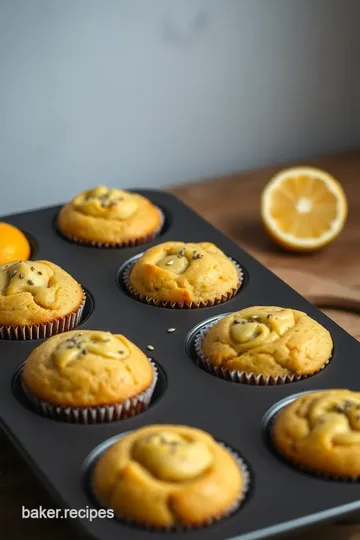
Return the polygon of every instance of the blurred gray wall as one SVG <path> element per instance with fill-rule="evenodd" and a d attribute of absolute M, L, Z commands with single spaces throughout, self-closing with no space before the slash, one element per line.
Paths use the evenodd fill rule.
<path fill-rule="evenodd" d="M 162 186 L 234 170 L 303 157 L 356 145 L 360 140 L 360 108 L 358 104 L 360 85 L 358 31 L 360 12 L 359 0 L 0 0 L 0 214 L 67 200 L 80 190 L 101 183 L 125 187 Z"/>

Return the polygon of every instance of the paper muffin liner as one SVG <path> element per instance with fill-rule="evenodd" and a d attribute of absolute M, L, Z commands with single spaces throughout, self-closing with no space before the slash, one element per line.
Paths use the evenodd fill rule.
<path fill-rule="evenodd" d="M 242 486 L 234 502 L 229 506 L 227 510 L 210 518 L 202 523 L 194 525 L 177 524 L 177 525 L 169 527 L 150 525 L 145 522 L 141 522 L 134 520 L 128 519 L 115 515 L 115 519 L 131 527 L 151 532 L 165 533 L 174 532 L 172 533 L 190 532 L 208 527 L 220 521 L 229 517 L 237 511 L 243 504 L 250 488 L 251 478 L 250 472 L 244 459 L 234 450 L 222 442 L 218 441 L 216 442 L 223 447 L 232 455 L 240 469 L 242 474 Z M 95 488 L 90 481 L 90 489 L 92 498 L 101 506 L 100 500 L 98 501 Z"/>
<path fill-rule="evenodd" d="M 86 301 L 86 295 L 83 290 L 83 298 L 81 304 L 77 309 L 63 317 L 61 317 L 45 323 L 24 325 L 4 325 L 0 326 L 0 339 L 9 340 L 30 340 L 47 338 L 57 334 L 72 330 L 80 323 L 85 305 Z"/>
<path fill-rule="evenodd" d="M 22 383 L 22 388 L 28 400 L 39 414 L 54 420 L 58 420 L 80 424 L 93 424 L 106 423 L 125 419 L 136 415 L 142 412 L 148 408 L 154 392 L 158 378 L 158 371 L 153 361 L 149 360 L 153 369 L 154 376 L 151 385 L 144 391 L 119 403 L 105 405 L 101 406 L 81 407 L 66 407 L 53 404 L 39 398 L 34 394 Z"/>
<path fill-rule="evenodd" d="M 240 383 L 254 385 L 275 385 L 286 384 L 308 378 L 323 370 L 331 360 L 331 358 L 318 370 L 310 375 L 291 375 L 267 376 L 239 370 L 229 370 L 219 366 L 214 366 L 205 355 L 202 348 L 203 342 L 210 329 L 222 319 L 218 319 L 205 325 L 199 330 L 194 339 L 194 346 L 198 364 L 211 374 L 225 380 Z"/>
<path fill-rule="evenodd" d="M 305 473 L 318 478 L 327 480 L 345 483 L 350 483 L 352 484 L 360 482 L 360 476 L 335 475 L 329 472 L 321 471 L 307 467 L 293 459 L 281 451 L 276 444 L 273 438 L 273 424 L 276 418 L 281 411 L 278 411 L 271 419 L 267 427 L 268 435 L 272 449 L 284 462 L 293 467 L 296 468 Z"/>
<path fill-rule="evenodd" d="M 241 287 L 243 280 L 243 272 L 239 264 L 234 260 L 229 257 L 230 261 L 234 264 L 238 272 L 239 281 L 237 288 L 233 288 L 226 294 L 208 301 L 196 303 L 195 302 L 187 303 L 171 302 L 158 300 L 152 297 L 147 296 L 137 292 L 130 282 L 130 275 L 133 267 L 136 263 L 136 261 L 128 264 L 122 272 L 122 278 L 125 285 L 128 290 L 138 301 L 158 307 L 184 309 L 194 309 L 208 307 L 227 302 L 228 301 L 237 294 Z"/>
<path fill-rule="evenodd" d="M 156 207 L 159 213 L 160 217 L 160 224 L 154 231 L 147 235 L 140 236 L 125 242 L 102 242 L 92 241 L 80 238 L 74 235 L 70 235 L 64 232 L 57 226 L 57 229 L 60 233 L 62 235 L 72 242 L 81 245 L 94 247 L 99 248 L 117 248 L 134 247 L 139 245 L 148 243 L 158 236 L 162 229 L 165 221 L 165 217 L 163 213 L 160 208 Z"/>

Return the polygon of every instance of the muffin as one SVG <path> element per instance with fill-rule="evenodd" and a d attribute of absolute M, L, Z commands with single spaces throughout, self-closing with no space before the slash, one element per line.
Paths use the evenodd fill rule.
<path fill-rule="evenodd" d="M 283 456 L 295 464 L 316 474 L 329 475 L 334 478 L 355 479 L 360 478 L 360 393 L 342 389 L 336 389 L 303 394 L 281 410 L 274 419 L 272 427 L 272 435 L 273 443 Z"/>
<path fill-rule="evenodd" d="M 85 295 L 80 285 L 66 272 L 62 268 L 49 261 L 38 260 L 40 261 L 16 261 L 0 266 L 0 338 L 5 339 L 18 339 L 18 340 L 43 338 L 72 329 L 79 324 L 85 302 Z"/>
<path fill-rule="evenodd" d="M 241 270 L 218 248 L 214 244 L 207 242 L 195 243 L 173 242 L 167 242 L 155 246 L 146 251 L 125 274 L 125 281 L 131 293 L 141 300 L 151 304 L 172 307 L 198 307 L 209 306 L 229 300 L 238 290 L 241 284 L 242 276 Z"/>
<path fill-rule="evenodd" d="M 247 472 L 242 460 L 216 442 L 211 435 L 192 427 L 176 425 L 151 425 L 128 433 L 104 452 L 96 462 L 92 475 L 92 486 L 94 494 L 102 506 L 113 508 L 116 517 L 136 524 L 168 529 L 175 526 L 203 526 L 228 515 L 238 507 L 245 494 L 247 487 Z"/>
<path fill-rule="evenodd" d="M 149 240 L 155 236 L 161 228 L 163 219 L 160 210 L 147 199 L 141 195 L 117 189 L 111 189 L 104 186 L 99 187 L 82 192 L 60 210 L 57 220 L 58 228 L 64 236 L 75 242 L 101 247 L 117 247 L 140 244 Z"/>
<path fill-rule="evenodd" d="M 272 384 L 290 382 L 316 373 L 326 365 L 332 354 L 333 343 L 329 332 L 317 322 L 301 311 L 281 307 L 267 306 L 253 306 L 233 313 L 223 318 L 211 327 L 207 326 L 197 335 L 195 347 L 202 365 L 214 374 L 236 381 L 260 384 Z"/>
<path fill-rule="evenodd" d="M 88 330 L 69 332 L 52 337 L 35 349 L 30 355 L 25 363 L 22 375 L 22 385 L 29 399 L 42 414 L 58 419 L 81 423 L 99 422 L 116 420 L 137 414 L 147 407 L 152 396 L 157 377 L 156 370 L 143 352 L 123 335 L 115 335 L 109 332 Z"/>

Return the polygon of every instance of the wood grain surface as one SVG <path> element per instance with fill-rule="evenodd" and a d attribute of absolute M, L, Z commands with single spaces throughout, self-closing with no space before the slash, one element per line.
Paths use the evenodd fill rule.
<path fill-rule="evenodd" d="M 283 269 L 294 268 L 344 284 L 360 294 L 360 151 L 355 151 L 309 160 L 306 164 L 324 168 L 340 180 L 343 184 L 349 200 L 349 215 L 345 230 L 337 240 L 325 250 L 313 255 L 297 255 L 286 253 L 275 247 L 263 232 L 259 215 L 259 202 L 261 192 L 266 182 L 280 167 L 275 166 L 172 188 L 169 190 L 176 194 L 186 203 L 270 268 Z M 31 471 L 17 453 L 4 434 L 0 431 L 0 540 L 22 540 L 26 538 L 33 538 L 39 540 L 62 540 L 66 537 L 75 540 L 82 538 L 68 522 L 60 520 L 21 520 L 21 507 L 34 508 L 41 506 L 55 509 L 55 503 L 34 477 Z M 337 524 L 293 537 L 298 539 L 351 540 L 360 540 L 360 525 L 341 525 Z M 327 313 L 357 338 L 360 338 L 360 318 L 357 313 L 339 310 L 334 306 L 327 306 Z M 306 283 L 295 287 L 306 296 Z"/>

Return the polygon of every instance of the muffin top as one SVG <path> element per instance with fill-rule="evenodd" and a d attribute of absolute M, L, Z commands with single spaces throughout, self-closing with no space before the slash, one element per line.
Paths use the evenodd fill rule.
<path fill-rule="evenodd" d="M 66 272 L 52 262 L 40 260 L 41 261 L 16 261 L 0 266 L 0 325 L 25 325 L 45 323 L 65 316 L 78 309 L 82 302 L 84 294 L 80 285 Z"/>
<path fill-rule="evenodd" d="M 234 293 L 239 288 L 240 282 L 238 269 L 224 253 L 212 243 L 207 242 L 195 243 L 173 242 L 166 242 L 149 249 L 135 262 L 130 275 L 130 286 L 140 295 L 160 301 L 187 305 L 211 302 Z"/>
<path fill-rule="evenodd" d="M 282 409 L 275 418 L 272 429 L 273 441 L 280 451 L 293 462 L 313 471 L 329 474 L 336 477 L 360 477 L 360 393 L 342 389 L 336 389 L 304 394 Z"/>
<path fill-rule="evenodd" d="M 318 371 L 330 358 L 333 345 L 330 333 L 323 327 L 303 312 L 287 308 L 270 306 L 252 306 L 234 313 L 223 318 L 211 328 L 205 337 L 202 346 L 202 351 L 211 364 L 229 370 L 243 371 L 260 375 L 276 377 L 286 375 L 307 375 Z"/>
<path fill-rule="evenodd" d="M 105 506 L 112 507 L 117 516 L 156 526 L 169 527 L 178 524 L 198 525 L 228 512 L 231 506 L 239 497 L 244 484 L 243 474 L 233 456 L 214 440 L 212 436 L 196 428 L 177 425 L 150 425 L 127 434 L 105 451 L 95 465 L 93 482 L 94 490 L 100 502 Z"/>
<path fill-rule="evenodd" d="M 101 331 L 84 330 L 68 332 L 51 337 L 35 349 L 28 358 L 25 364 L 22 375 L 25 387 L 39 398 L 53 404 L 76 407 L 97 406 L 119 403 L 142 392 L 150 386 L 153 381 L 154 373 L 152 366 L 145 354 L 124 336 Z"/>
<path fill-rule="evenodd" d="M 159 210 L 147 199 L 139 194 L 131 193 L 118 189 L 111 189 L 104 186 L 99 187 L 82 192 L 62 208 L 58 217 L 58 224 L 60 229 L 65 235 L 85 241 L 104 243 L 120 243 L 138 239 L 149 235 L 157 231 L 161 224 L 161 216 Z"/>

